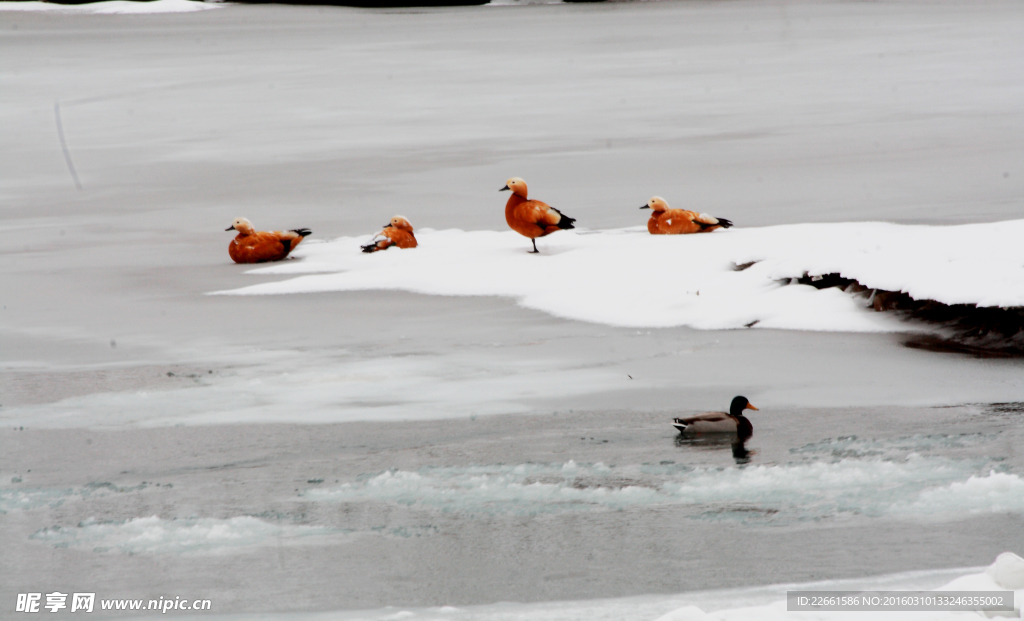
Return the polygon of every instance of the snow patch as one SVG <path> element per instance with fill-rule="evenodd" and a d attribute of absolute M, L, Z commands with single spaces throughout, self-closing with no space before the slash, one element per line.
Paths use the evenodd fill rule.
<path fill-rule="evenodd" d="M 813 618 L 823 621 L 840 620 L 869 621 L 944 621 L 949 620 L 998 618 L 1010 616 L 1020 618 L 1020 603 L 1024 590 L 1016 590 L 1014 596 L 1015 611 L 1011 612 L 984 613 L 979 611 L 948 611 L 910 612 L 904 611 L 822 612 L 791 612 L 786 610 L 786 601 L 778 601 L 763 605 L 720 610 L 708 613 L 696 606 L 684 606 L 660 617 L 655 621 L 735 621 L 753 619 L 771 621 L 784 621 Z M 993 591 L 1014 590 L 1007 585 L 1002 584 L 993 577 L 1005 567 L 1024 565 L 1024 559 L 1010 552 L 1001 553 L 994 564 L 983 572 L 965 575 L 933 590 L 938 591 Z"/>
<path fill-rule="evenodd" d="M 759 228 L 722 230 L 707 235 L 651 236 L 641 227 L 602 231 L 566 230 L 540 240 L 541 255 L 528 255 L 529 241 L 513 232 L 419 230 L 420 248 L 365 255 L 358 248 L 367 238 L 342 238 L 326 243 L 304 243 L 295 254 L 306 259 L 250 270 L 252 274 L 308 275 L 226 291 L 215 294 L 250 295 L 394 289 L 426 294 L 469 296 L 497 295 L 517 298 L 521 305 L 565 318 L 624 327 L 688 326 L 701 329 L 728 329 L 748 327 L 832 331 L 907 331 L 908 324 L 869 309 L 865 303 L 834 288 L 822 289 L 788 282 L 806 276 L 838 274 L 873 289 L 904 292 L 917 299 L 953 304 L 1010 307 L 1024 306 L 1024 247 L 1017 242 L 1024 234 L 1024 220 L 956 226 L 914 226 L 878 223 L 801 224 Z M 333 264 L 335 273 L 322 273 Z"/>
<path fill-rule="evenodd" d="M 1010 552 L 1004 552 L 998 556 L 996 560 L 985 572 L 1000 586 L 1005 589 L 1018 590 L 1024 589 L 1024 559 Z"/>

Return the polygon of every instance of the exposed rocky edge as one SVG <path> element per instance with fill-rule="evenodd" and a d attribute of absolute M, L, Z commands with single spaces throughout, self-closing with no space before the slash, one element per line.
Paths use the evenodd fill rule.
<path fill-rule="evenodd" d="M 918 300 L 903 292 L 871 289 L 852 279 L 842 277 L 837 272 L 823 275 L 804 275 L 788 282 L 809 285 L 819 289 L 837 287 L 852 295 L 864 298 L 868 306 L 879 312 L 893 312 L 905 318 L 922 321 L 940 327 L 940 333 L 936 335 L 913 335 L 904 344 L 913 348 L 966 353 L 980 357 L 1024 357 L 1024 307 L 979 307 L 972 304 L 946 304 L 932 300 Z M 736 265 L 737 270 L 744 269 L 750 265 Z"/>
<path fill-rule="evenodd" d="M 1015 414 L 1024 412 L 1024 403 L 1018 402 L 1008 402 L 1004 403 L 996 403 L 986 404 L 991 411 L 998 413 L 1002 413 Z"/>

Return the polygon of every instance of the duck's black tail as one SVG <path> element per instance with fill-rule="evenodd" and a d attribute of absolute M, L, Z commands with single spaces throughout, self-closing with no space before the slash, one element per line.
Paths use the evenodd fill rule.
<path fill-rule="evenodd" d="M 290 231 L 299 234 L 302 238 L 311 234 L 311 230 L 307 228 L 303 228 L 299 229 L 295 229 Z"/>
<path fill-rule="evenodd" d="M 718 225 L 722 227 L 723 228 L 729 228 L 733 226 L 733 222 L 727 219 L 721 218 L 716 218 L 718 221 Z"/>
<path fill-rule="evenodd" d="M 559 222 L 555 225 L 560 229 L 574 229 L 574 223 L 577 219 L 569 217 L 561 213 L 558 209 L 551 208 L 551 212 L 552 211 L 559 214 L 560 218 Z"/>

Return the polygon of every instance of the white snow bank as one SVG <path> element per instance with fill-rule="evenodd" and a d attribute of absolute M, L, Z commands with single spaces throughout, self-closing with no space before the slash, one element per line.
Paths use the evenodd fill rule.
<path fill-rule="evenodd" d="M 774 523 L 842 516 L 890 517 L 900 519 L 958 519 L 984 513 L 1024 513 L 1024 480 L 1014 474 L 991 472 L 975 476 L 975 462 L 912 455 L 900 460 L 860 459 L 737 468 L 694 468 L 677 465 L 639 465 L 610 467 L 603 464 L 533 464 L 427 468 L 419 471 L 389 471 L 332 488 L 307 490 L 303 496 L 309 500 L 354 503 L 372 501 L 461 513 L 513 514 L 526 515 L 569 511 L 621 509 L 632 506 L 679 505 L 692 507 L 696 519 L 768 520 Z"/>
<path fill-rule="evenodd" d="M 419 248 L 364 255 L 359 248 L 366 238 L 341 238 L 328 243 L 304 243 L 295 253 L 305 261 L 291 261 L 250 271 L 255 274 L 309 274 L 298 278 L 215 293 L 248 295 L 391 289 L 438 295 L 493 295 L 515 297 L 524 306 L 567 318 L 625 327 L 689 326 L 702 329 L 735 329 L 757 322 L 756 327 L 837 331 L 894 331 L 908 329 L 896 319 L 867 309 L 864 302 L 837 290 L 779 283 L 785 279 L 837 273 L 871 288 L 906 292 L 915 298 L 983 306 L 1024 307 L 1024 220 L 956 226 L 914 226 L 876 223 L 804 224 L 718 231 L 709 235 L 651 236 L 641 227 L 617 230 L 561 232 L 539 240 L 540 255 L 528 255 L 529 241 L 513 232 L 418 231 Z M 751 262 L 756 264 L 739 272 L 734 266 Z"/>
<path fill-rule="evenodd" d="M 219 8 L 225 5 L 214 3 L 208 3 L 191 0 L 155 0 L 144 2 L 125 0 L 109 0 L 107 1 L 75 5 L 69 5 L 35 1 L 23 2 L 0 2 L 0 11 L 61 11 L 96 14 L 150 14 L 191 12 Z"/>
<path fill-rule="evenodd" d="M 708 613 L 696 606 L 685 606 L 660 617 L 656 621 L 739 621 L 751 620 L 778 621 L 799 619 L 873 621 L 948 621 L 1011 616 L 1016 619 L 1021 617 L 1021 602 L 1024 595 L 1024 582 L 1019 582 L 1024 574 L 1020 573 L 1024 563 L 1024 559 L 1010 552 L 1004 552 L 983 572 L 962 576 L 934 590 L 939 591 L 1015 591 L 1013 612 L 996 612 L 987 614 L 979 611 L 919 612 L 895 611 L 890 612 L 874 611 L 854 612 L 850 611 L 834 612 L 790 612 L 786 610 L 786 601 L 779 601 L 765 605 L 727 609 Z"/>
<path fill-rule="evenodd" d="M 1006 552 L 998 556 L 996 560 L 985 572 L 1002 587 L 1006 589 L 1019 590 L 1024 589 L 1024 559 L 1012 553 Z"/>
<path fill-rule="evenodd" d="M 905 590 L 995 590 L 1012 589 L 1012 564 L 1024 562 L 1013 553 L 1005 552 L 988 568 L 965 568 L 921 571 L 862 578 L 775 585 L 663 595 L 651 595 L 571 601 L 548 601 L 525 604 L 506 602 L 476 606 L 411 608 L 388 607 L 372 610 L 346 610 L 298 613 L 265 613 L 258 616 L 261 621 L 384 621 L 398 619 L 417 621 L 607 621 L 638 620 L 678 621 L 682 620 L 757 621 L 761 619 L 839 621 L 961 621 L 987 619 L 983 615 L 973 612 L 884 613 L 826 612 L 785 612 L 785 599 L 787 590 L 856 591 Z M 250 613 L 222 615 L 176 615 L 176 619 L 192 621 L 250 621 L 254 616 Z M 1024 593 L 1018 590 L 1014 600 L 1019 604 Z"/>
<path fill-rule="evenodd" d="M 269 541 L 277 545 L 283 542 L 294 543 L 301 539 L 331 534 L 328 528 L 290 525 L 280 526 L 247 515 L 227 519 L 197 518 L 165 520 L 157 516 L 133 518 L 123 522 L 99 522 L 93 519 L 87 520 L 74 527 L 52 527 L 43 529 L 31 535 L 31 539 L 58 547 L 86 548 L 95 552 L 137 554 L 202 554 L 217 553 L 254 546 Z"/>

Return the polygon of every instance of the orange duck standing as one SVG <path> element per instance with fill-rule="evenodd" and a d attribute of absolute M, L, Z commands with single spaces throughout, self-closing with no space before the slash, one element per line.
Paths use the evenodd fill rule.
<path fill-rule="evenodd" d="M 229 231 L 234 230 L 239 232 L 229 245 L 229 255 L 235 263 L 254 263 L 278 261 L 285 258 L 305 237 L 311 234 L 310 230 L 305 228 L 286 231 L 256 231 L 250 221 L 242 217 L 234 219 L 232 226 L 224 230 Z"/>
<path fill-rule="evenodd" d="M 413 232 L 413 227 L 407 218 L 400 216 L 394 216 L 384 228 L 370 243 L 361 247 L 364 253 L 369 253 L 387 249 L 393 246 L 401 248 L 415 248 L 418 244 Z"/>
<path fill-rule="evenodd" d="M 734 224 L 729 220 L 691 211 L 680 209 L 671 209 L 665 200 L 660 197 L 655 196 L 645 205 L 639 209 L 651 209 L 652 213 L 648 223 L 648 229 L 651 234 L 688 234 L 714 231 L 720 228 L 729 228 Z"/>
<path fill-rule="evenodd" d="M 499 191 L 511 191 L 512 193 L 506 205 L 505 212 L 506 221 L 513 230 L 531 239 L 533 246 L 531 253 L 538 253 L 535 238 L 545 236 L 559 230 L 574 228 L 575 219 L 564 215 L 556 209 L 543 202 L 535 200 L 528 200 L 527 186 L 524 180 L 520 178 L 510 178 L 505 186 Z"/>

